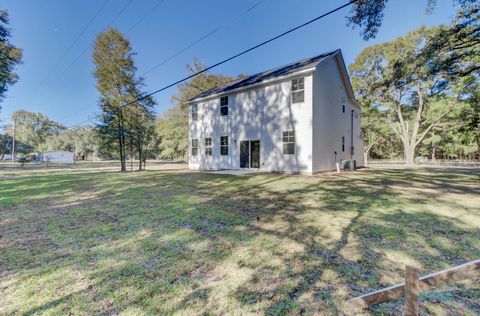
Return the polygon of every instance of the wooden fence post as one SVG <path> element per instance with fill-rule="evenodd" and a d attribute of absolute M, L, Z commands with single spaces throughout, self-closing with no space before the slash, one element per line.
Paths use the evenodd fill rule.
<path fill-rule="evenodd" d="M 418 316 L 419 312 L 419 304 L 418 300 L 420 287 L 419 284 L 419 269 L 413 266 L 407 265 L 406 268 L 405 280 L 404 295 L 405 299 L 405 303 L 404 316 Z"/>

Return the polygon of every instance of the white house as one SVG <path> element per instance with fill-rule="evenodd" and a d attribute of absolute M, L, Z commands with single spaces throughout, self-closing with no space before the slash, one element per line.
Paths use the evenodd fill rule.
<path fill-rule="evenodd" d="M 355 99 L 341 51 L 336 50 L 270 70 L 206 91 L 189 100 L 190 109 L 189 128 L 189 168 L 205 170 L 250 168 L 262 171 L 313 173 L 336 169 L 336 162 L 355 159 L 357 167 L 363 165 L 363 148 L 360 125 L 361 106 Z"/>

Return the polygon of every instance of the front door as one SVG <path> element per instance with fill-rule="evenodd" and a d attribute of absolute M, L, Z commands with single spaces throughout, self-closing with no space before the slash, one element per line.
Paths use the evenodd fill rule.
<path fill-rule="evenodd" d="M 260 168 L 260 143 L 259 139 L 254 141 L 240 141 L 240 168 Z"/>

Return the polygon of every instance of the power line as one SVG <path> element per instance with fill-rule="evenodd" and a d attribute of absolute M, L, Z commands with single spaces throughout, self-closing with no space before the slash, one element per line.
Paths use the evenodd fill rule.
<path fill-rule="evenodd" d="M 172 87 L 190 79 L 208 71 L 245 54 L 269 43 L 275 40 L 293 32 L 299 29 L 317 21 L 342 9 L 346 7 L 359 1 L 360 0 L 353 0 L 349 2 L 325 13 L 302 24 L 288 30 L 276 36 L 262 42 L 254 46 L 232 56 L 202 70 L 186 77 L 182 79 L 176 81 L 150 93 L 135 100 L 119 106 L 121 108 L 131 105 Z"/>
<path fill-rule="evenodd" d="M 171 60 L 187 50 L 216 33 L 222 29 L 227 27 L 233 24 L 246 14 L 253 10 L 266 0 L 260 0 L 239 15 L 229 23 L 227 23 L 210 31 L 195 41 L 176 52 L 159 63 L 152 67 L 142 74 L 142 77 L 151 72 L 157 69 Z"/>
<path fill-rule="evenodd" d="M 167 0 L 160 0 L 146 13 L 135 23 L 127 30 L 127 34 L 128 33 L 130 32 L 140 24 L 156 10 Z"/>
<path fill-rule="evenodd" d="M 90 46 L 87 46 L 68 66 L 64 69 L 56 79 L 49 87 L 54 83 L 60 79 L 80 58 L 90 49 Z M 117 14 L 107 25 L 103 30 L 104 31 L 105 30 L 113 24 L 124 12 L 133 1 L 134 0 L 129 0 L 122 8 Z"/>
<path fill-rule="evenodd" d="M 227 27 L 233 24 L 240 19 L 240 18 L 254 9 L 267 0 L 260 0 L 253 5 L 248 8 L 229 23 L 227 23 L 209 32 L 192 43 L 186 46 L 158 64 L 151 68 L 141 75 L 142 77 L 163 65 L 179 55 L 194 46 L 222 29 Z M 152 14 L 154 10 L 158 9 L 166 0 L 160 0 L 157 4 L 150 9 L 145 15 L 134 24 L 130 28 L 127 32 L 128 33 L 137 26 L 151 14 Z M 80 57 L 86 52 L 82 52 L 82 54 L 78 57 Z M 73 63 L 77 62 L 75 59 Z"/>
<path fill-rule="evenodd" d="M 44 81 L 43 82 L 48 79 L 53 71 L 57 68 L 68 54 L 75 45 L 86 32 L 90 27 L 103 10 L 109 1 L 110 0 L 105 0 L 103 4 L 96 13 L 89 21 L 78 35 L 63 54 L 53 67 L 51 69 L 46 76 Z"/>
<path fill-rule="evenodd" d="M 286 31 L 280 34 L 262 42 L 254 46 L 240 52 L 215 64 L 193 74 L 176 81 L 161 88 L 143 96 L 125 104 L 118 106 L 121 108 L 134 104 L 139 101 L 143 100 L 147 98 L 165 90 L 181 83 L 199 75 L 230 61 L 243 55 L 258 48 L 267 44 L 275 40 L 291 33 L 297 30 L 315 22 L 336 12 L 359 1 L 360 0 L 352 0 L 347 3 L 329 11 L 323 14 L 308 21 Z M 85 123 L 83 122 L 74 125 Z"/>

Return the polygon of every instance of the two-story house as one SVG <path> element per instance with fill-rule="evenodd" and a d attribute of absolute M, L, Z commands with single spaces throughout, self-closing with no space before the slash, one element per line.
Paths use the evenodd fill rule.
<path fill-rule="evenodd" d="M 360 124 L 361 106 L 355 99 L 341 51 L 337 50 L 270 70 L 206 91 L 189 100 L 190 109 L 189 128 L 189 168 L 207 170 L 252 168 L 261 171 L 312 173 L 336 169 L 336 163 L 348 160 L 356 160 L 357 167 L 363 165 L 363 148 Z"/>

